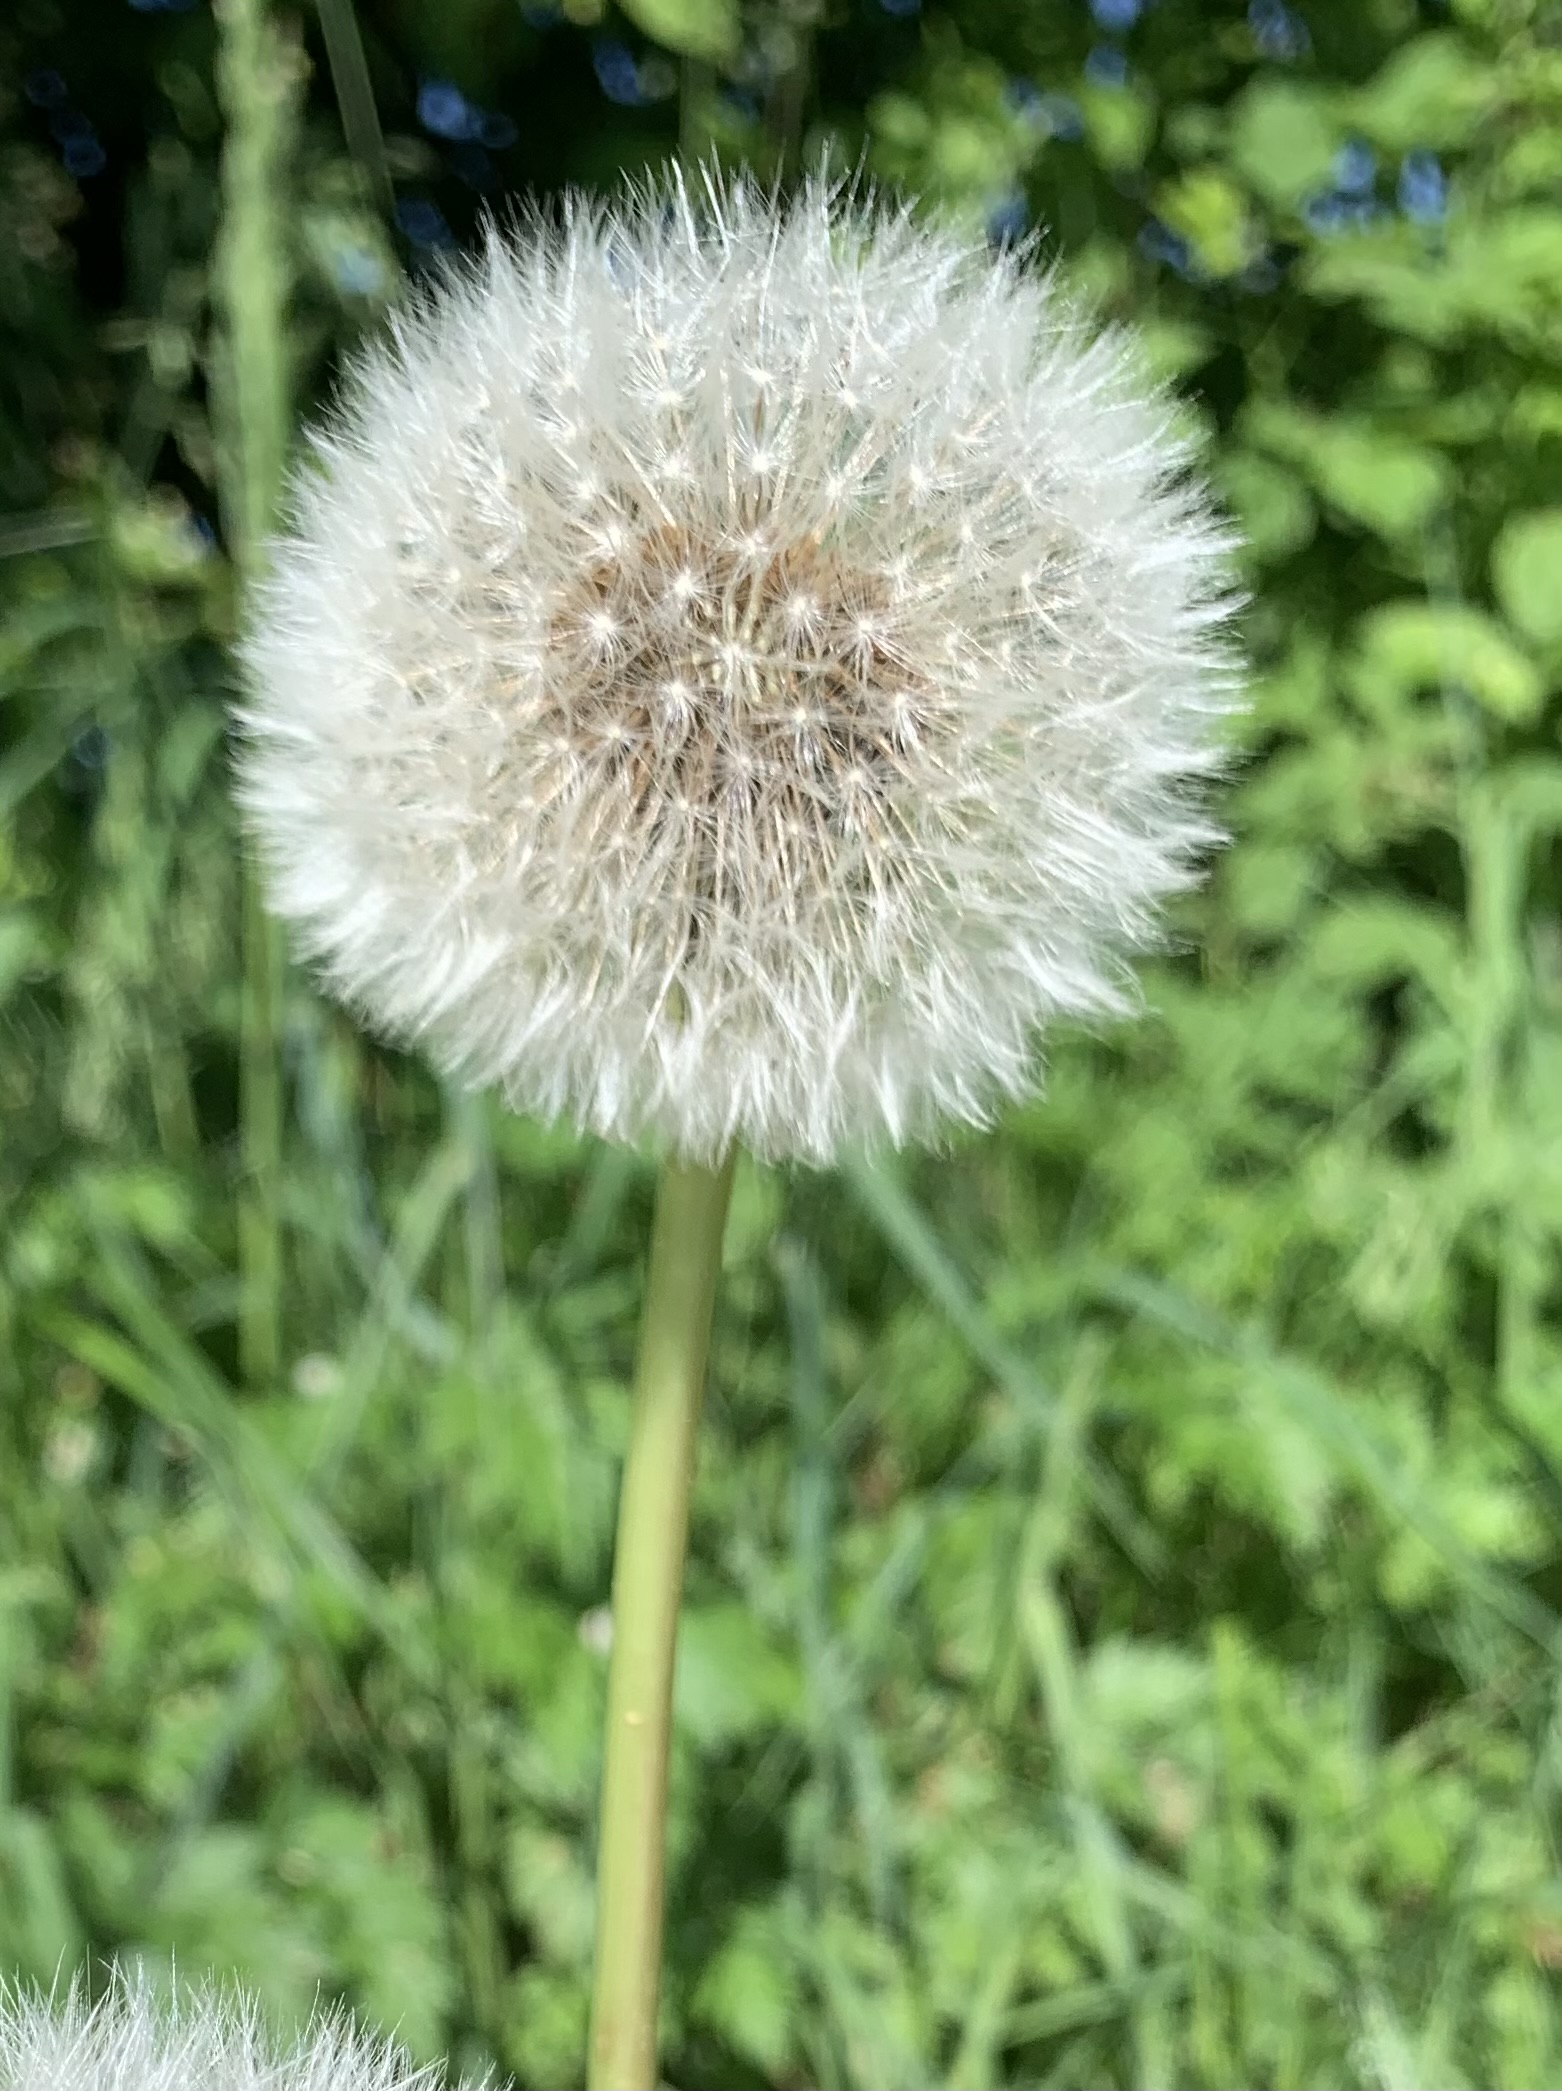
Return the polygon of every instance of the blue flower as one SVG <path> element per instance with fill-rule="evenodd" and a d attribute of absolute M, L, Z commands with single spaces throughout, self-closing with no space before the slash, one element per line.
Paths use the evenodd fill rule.
<path fill-rule="evenodd" d="M 1138 249 L 1150 260 L 1167 265 L 1180 275 L 1188 276 L 1192 269 L 1192 258 L 1188 242 L 1157 219 L 1152 218 L 1141 227 L 1137 237 Z"/>
<path fill-rule="evenodd" d="M 1311 48 L 1311 38 L 1304 21 L 1280 0 L 1249 0 L 1248 22 L 1258 48 L 1263 55 L 1282 60 L 1289 60 L 1305 55 Z"/>
<path fill-rule="evenodd" d="M 1353 140 L 1346 143 L 1336 155 L 1333 165 L 1334 187 L 1345 195 L 1361 195 L 1370 191 L 1376 179 L 1376 158 L 1372 151 L 1363 141 Z"/>
<path fill-rule="evenodd" d="M 428 79 L 421 84 L 417 97 L 416 110 L 419 123 L 434 135 L 456 141 L 466 141 L 476 136 L 481 126 L 481 117 L 457 86 L 443 79 Z"/>
<path fill-rule="evenodd" d="M 97 772 L 106 766 L 111 750 L 110 736 L 102 726 L 94 724 L 81 729 L 72 741 L 70 755 L 73 762 L 86 772 Z"/>
<path fill-rule="evenodd" d="M 1025 196 L 1019 189 L 1013 189 L 1000 195 L 989 208 L 984 224 L 990 245 L 1001 248 L 1009 246 L 1023 237 L 1030 224 L 1030 212 Z"/>
<path fill-rule="evenodd" d="M 1427 150 L 1415 150 L 1405 156 L 1401 166 L 1397 187 L 1397 199 L 1403 215 L 1419 223 L 1435 223 L 1446 214 L 1447 190 L 1445 175 L 1436 156 Z"/>
<path fill-rule="evenodd" d="M 615 38 L 599 37 L 593 40 L 592 51 L 593 65 L 600 87 L 609 100 L 624 106 L 638 106 L 642 99 L 636 63 L 627 46 Z"/>
<path fill-rule="evenodd" d="M 1329 189 L 1318 193 L 1306 199 L 1302 208 L 1302 216 L 1309 229 L 1318 234 L 1327 234 L 1341 229 L 1346 224 L 1348 201 L 1337 190 Z"/>
<path fill-rule="evenodd" d="M 879 0 L 879 4 L 884 11 L 896 17 L 905 18 L 916 15 L 920 10 L 922 0 Z"/>
<path fill-rule="evenodd" d="M 101 172 L 107 163 L 107 157 L 89 118 L 76 109 L 58 109 L 49 122 L 51 134 L 61 147 L 61 160 L 67 171 L 78 179 L 90 178 Z"/>
<path fill-rule="evenodd" d="M 107 163 L 107 156 L 101 144 L 94 135 L 71 137 L 63 146 L 61 157 L 66 170 L 77 179 L 89 178 L 101 173 Z"/>
<path fill-rule="evenodd" d="M 1046 93 L 1041 96 L 1041 113 L 1048 131 L 1053 138 L 1066 142 L 1081 138 L 1084 133 L 1083 116 L 1076 102 L 1071 98 L 1060 93 Z"/>
<path fill-rule="evenodd" d="M 1004 101 L 1011 112 L 1026 122 L 1040 125 L 1045 123 L 1044 99 L 1034 82 L 1021 76 L 1011 76 L 1005 84 Z"/>
<path fill-rule="evenodd" d="M 337 286 L 345 295 L 365 297 L 380 292 L 384 287 L 384 271 L 378 258 L 367 247 L 349 246 L 339 250 L 333 258 L 332 273 Z"/>
<path fill-rule="evenodd" d="M 1091 14 L 1098 27 L 1113 33 L 1123 33 L 1133 26 L 1142 12 L 1143 0 L 1089 0 Z"/>
<path fill-rule="evenodd" d="M 1098 86 L 1119 87 L 1125 83 L 1128 75 L 1128 64 L 1125 54 L 1115 46 L 1101 45 L 1092 49 L 1085 60 L 1084 73 L 1091 83 Z"/>
<path fill-rule="evenodd" d="M 1303 204 L 1302 213 L 1304 221 L 1313 232 L 1324 236 L 1341 231 L 1366 229 L 1386 216 L 1382 206 L 1370 197 L 1351 196 L 1334 188 L 1317 193 Z"/>
<path fill-rule="evenodd" d="M 39 68 L 29 73 L 24 82 L 24 94 L 34 106 L 47 109 L 58 108 L 64 101 L 67 93 L 66 84 L 61 74 L 53 68 Z"/>
<path fill-rule="evenodd" d="M 454 246 L 454 241 L 450 229 L 439 207 L 428 198 L 408 197 L 399 200 L 396 206 L 396 219 L 402 230 L 415 246 L 426 248 Z"/>

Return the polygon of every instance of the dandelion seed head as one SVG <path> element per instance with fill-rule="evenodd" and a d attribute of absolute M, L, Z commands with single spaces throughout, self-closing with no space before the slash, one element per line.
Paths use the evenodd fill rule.
<path fill-rule="evenodd" d="M 0 2091 L 392 2091 L 434 2091 L 441 2080 L 434 2069 L 418 2068 L 394 2045 L 363 2034 L 340 2012 L 320 2016 L 291 2043 L 274 2039 L 255 2004 L 240 1993 L 210 1987 L 162 1998 L 142 1971 L 116 1970 L 110 1988 L 96 2003 L 89 2003 L 79 1983 L 51 1996 L 8 1982 L 0 1982 Z"/>
<path fill-rule="evenodd" d="M 708 1161 L 737 1138 L 765 1158 L 828 1161 L 846 1142 L 934 1138 L 947 1122 L 978 1123 L 1037 1083 L 1046 1027 L 1132 1007 L 1131 956 L 1157 945 L 1159 910 L 1220 835 L 1203 806 L 1243 675 L 1230 635 L 1230 541 L 1124 338 L 1091 330 L 1044 270 L 815 179 L 784 207 L 747 182 L 674 178 L 606 208 L 571 200 L 559 225 L 533 218 L 413 305 L 360 363 L 306 473 L 250 620 L 239 788 L 277 908 L 336 989 L 391 1035 L 424 1042 L 452 1074 L 501 1085 L 515 1107 Z"/>

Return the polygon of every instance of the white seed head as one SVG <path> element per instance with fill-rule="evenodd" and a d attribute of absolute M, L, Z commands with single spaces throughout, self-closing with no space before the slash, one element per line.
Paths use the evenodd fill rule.
<path fill-rule="evenodd" d="M 1241 700 L 1224 531 L 1123 336 L 1095 332 L 1068 308 L 1052 275 L 815 179 L 784 206 L 743 182 L 673 178 L 608 209 L 570 199 L 557 226 L 535 217 L 424 295 L 361 360 L 305 475 L 250 623 L 239 787 L 278 909 L 339 991 L 392 1036 L 423 1041 L 450 1073 L 503 1086 L 515 1107 L 708 1161 L 736 1138 L 764 1157 L 828 1160 L 844 1142 L 930 1137 L 1034 1086 L 1047 1022 L 1131 1007 L 1130 955 L 1157 942 L 1157 909 L 1221 835 L 1201 810 L 1223 716 Z"/>
<path fill-rule="evenodd" d="M 393 2045 L 364 2037 L 341 2013 L 316 2018 L 301 2037 L 290 2044 L 273 2039 L 254 2004 L 239 1994 L 211 1986 L 169 1999 L 160 1998 L 143 1974 L 116 1971 L 111 1988 L 97 2004 L 88 2004 L 79 1985 L 53 1997 L 0 1981 L 0 2091 L 437 2091 L 438 2073 L 417 2067 Z"/>

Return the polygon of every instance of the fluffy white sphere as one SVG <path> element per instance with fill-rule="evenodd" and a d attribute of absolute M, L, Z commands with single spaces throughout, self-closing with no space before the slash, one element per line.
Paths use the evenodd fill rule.
<path fill-rule="evenodd" d="M 253 607 L 239 788 L 280 911 L 341 994 L 393 1037 L 422 1040 L 451 1073 L 502 1086 L 514 1107 L 708 1162 L 736 1139 L 763 1157 L 827 1161 L 845 1141 L 929 1137 L 1033 1086 L 1047 1021 L 1130 1007 L 1129 954 L 1154 943 L 1157 908 L 1220 833 L 1202 814 L 1202 782 L 1220 766 L 1217 723 L 1237 700 L 1224 533 L 1122 336 L 1093 332 L 1065 306 L 1053 277 L 815 180 L 782 206 L 747 184 L 672 180 L 606 210 L 571 199 L 558 226 L 535 217 L 424 295 L 358 363 Z"/>
<path fill-rule="evenodd" d="M 171 2000 L 161 2000 L 141 1974 L 116 1972 L 112 1988 L 94 2007 L 74 1985 L 62 2000 L 0 1981 L 0 2091 L 435 2091 L 440 2080 L 435 2071 L 416 2068 L 396 2047 L 361 2036 L 341 2015 L 317 2019 L 299 2041 L 286 2046 L 269 2037 L 252 2002 L 211 1987 Z"/>

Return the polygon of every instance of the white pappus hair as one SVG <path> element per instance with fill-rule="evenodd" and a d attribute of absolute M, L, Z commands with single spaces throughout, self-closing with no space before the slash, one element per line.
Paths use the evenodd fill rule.
<path fill-rule="evenodd" d="M 434 2069 L 417 2068 L 395 2045 L 366 2036 L 342 2012 L 317 2016 L 296 2042 L 280 2042 L 269 2033 L 253 2000 L 210 1983 L 196 1990 L 160 1997 L 143 1971 L 116 1968 L 105 1995 L 89 2003 L 79 1982 L 51 1996 L 13 1982 L 0 1980 L 0 2091 L 437 2091 L 443 2080 Z"/>
<path fill-rule="evenodd" d="M 1129 954 L 1155 945 L 1158 903 L 1197 879 L 1196 856 L 1223 836 L 1203 813 L 1203 783 L 1224 766 L 1216 729 L 1241 698 L 1225 530 L 1123 335 L 1095 331 L 1068 307 L 1052 274 L 815 177 L 784 205 L 737 177 L 646 185 L 612 208 L 568 198 L 558 224 L 534 215 L 412 303 L 360 359 L 304 473 L 249 623 L 238 788 L 278 910 L 335 989 L 392 1037 L 422 1041 L 450 1073 L 502 1086 L 514 1107 L 708 1162 L 737 1139 L 763 1158 L 827 1162 L 845 1142 L 929 1138 L 1034 1087 L 1047 1022 L 1131 1008 Z"/>

